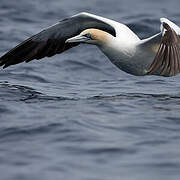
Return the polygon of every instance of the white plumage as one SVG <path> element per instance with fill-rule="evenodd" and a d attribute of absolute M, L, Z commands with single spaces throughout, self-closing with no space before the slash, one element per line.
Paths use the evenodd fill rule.
<path fill-rule="evenodd" d="M 180 28 L 168 19 L 164 18 L 160 19 L 161 24 L 160 28 L 161 32 L 146 39 L 141 40 L 136 34 L 125 25 L 109 19 L 88 13 L 80 13 L 64 20 L 63 20 L 56 24 L 45 29 L 39 33 L 31 37 L 14 48 L 0 58 L 0 65 L 5 68 L 9 66 L 23 62 L 23 61 L 28 62 L 34 59 L 40 59 L 46 56 L 50 57 L 56 54 L 61 53 L 68 49 L 78 45 L 80 43 L 86 43 L 93 44 L 99 47 L 102 52 L 109 58 L 112 63 L 125 72 L 135 75 L 145 75 L 150 74 L 168 76 L 173 76 L 180 72 Z"/>

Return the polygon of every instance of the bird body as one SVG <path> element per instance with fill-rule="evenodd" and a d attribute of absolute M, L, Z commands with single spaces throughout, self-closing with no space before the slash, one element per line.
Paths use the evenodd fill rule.
<path fill-rule="evenodd" d="M 161 18 L 161 32 L 149 38 L 142 40 L 132 31 L 125 25 L 115 21 L 102 17 L 87 13 L 81 13 L 61 21 L 56 24 L 45 29 L 39 33 L 31 37 L 14 48 L 1 57 L 0 58 L 0 66 L 6 67 L 23 62 L 23 61 L 28 62 L 34 59 L 40 59 L 47 56 L 48 57 L 64 52 L 64 51 L 76 46 L 81 43 L 86 43 L 96 45 L 110 60 L 110 61 L 120 69 L 130 74 L 142 76 L 143 75 L 152 75 L 173 76 L 180 72 L 180 28 L 172 22 L 165 18 Z"/>

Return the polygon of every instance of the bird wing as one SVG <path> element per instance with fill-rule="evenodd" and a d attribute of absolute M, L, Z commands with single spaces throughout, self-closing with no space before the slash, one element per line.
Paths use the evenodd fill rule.
<path fill-rule="evenodd" d="M 152 74 L 156 72 L 160 72 L 160 75 L 165 76 L 174 76 L 178 73 L 180 72 L 180 28 L 176 25 L 170 21 L 164 18 L 161 19 L 162 26 L 161 24 L 162 34 L 161 32 L 162 35 L 159 46 L 158 50 L 154 59 L 151 65 L 148 70 L 147 74 Z"/>
<path fill-rule="evenodd" d="M 50 57 L 56 54 L 62 53 L 63 52 L 73 47 L 78 45 L 80 43 L 65 43 L 66 40 L 79 34 L 84 30 L 90 28 L 96 28 L 107 32 L 113 35 L 114 36 L 116 36 L 116 33 L 114 27 L 110 24 L 105 21 L 101 20 L 104 18 L 97 18 L 100 16 L 94 16 L 90 14 L 86 13 L 81 13 L 76 15 L 69 18 L 63 20 L 52 26 L 45 29 L 21 43 L 1 57 L 0 58 L 0 66 L 4 66 L 2 67 L 5 68 L 11 65 L 17 64 L 23 62 L 28 62 L 32 60 L 37 59 L 37 60 L 46 57 Z"/>

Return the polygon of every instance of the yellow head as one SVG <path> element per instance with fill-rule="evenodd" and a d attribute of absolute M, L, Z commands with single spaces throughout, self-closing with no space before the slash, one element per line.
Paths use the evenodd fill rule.
<path fill-rule="evenodd" d="M 113 36 L 110 34 L 104 31 L 97 29 L 87 29 L 83 31 L 78 35 L 67 40 L 66 43 L 71 43 L 75 42 L 86 43 L 99 45 L 108 43 L 108 42 Z"/>

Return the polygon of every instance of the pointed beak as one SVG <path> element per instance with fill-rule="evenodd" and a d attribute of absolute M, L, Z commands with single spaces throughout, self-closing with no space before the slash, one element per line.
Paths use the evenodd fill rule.
<path fill-rule="evenodd" d="M 65 41 L 65 43 L 80 43 L 87 42 L 89 39 L 90 41 L 90 39 L 82 35 L 77 35 L 77 36 L 70 38 Z"/>

